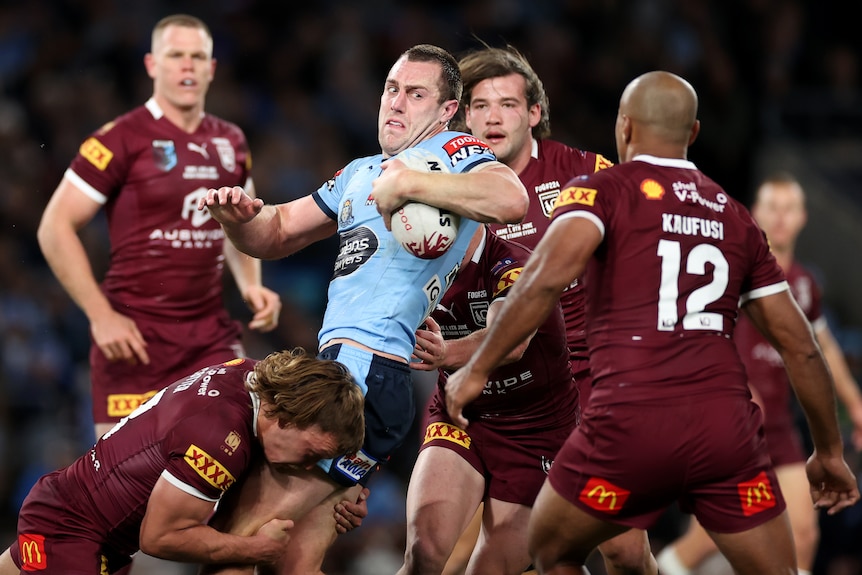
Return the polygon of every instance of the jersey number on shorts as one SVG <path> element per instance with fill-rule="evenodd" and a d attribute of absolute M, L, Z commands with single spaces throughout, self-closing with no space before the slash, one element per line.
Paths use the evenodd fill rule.
<path fill-rule="evenodd" d="M 717 313 L 705 312 L 705 308 L 722 297 L 728 284 L 729 272 L 729 265 L 720 249 L 710 244 L 700 244 L 692 248 L 685 261 L 685 273 L 702 276 L 706 274 L 706 263 L 713 264 L 712 280 L 707 284 L 696 289 L 689 294 L 685 302 L 685 315 L 682 322 L 683 330 L 723 330 L 723 316 Z M 678 312 L 679 284 L 682 267 L 681 247 L 679 242 L 661 239 L 658 244 L 657 255 L 662 258 L 661 273 L 661 284 L 659 290 L 657 330 L 662 331 L 673 331 L 679 321 Z"/>

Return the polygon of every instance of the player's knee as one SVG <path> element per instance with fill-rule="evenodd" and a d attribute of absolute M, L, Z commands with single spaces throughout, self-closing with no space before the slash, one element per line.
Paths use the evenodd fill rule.
<path fill-rule="evenodd" d="M 654 572 L 654 560 L 647 540 L 629 537 L 622 539 L 610 539 L 598 547 L 607 565 L 611 567 L 615 573 L 645 574 Z"/>
<path fill-rule="evenodd" d="M 440 542 L 431 537 L 417 537 L 409 541 L 405 551 L 404 568 L 404 573 L 411 575 L 438 574 L 443 571 L 451 549 L 444 549 Z"/>

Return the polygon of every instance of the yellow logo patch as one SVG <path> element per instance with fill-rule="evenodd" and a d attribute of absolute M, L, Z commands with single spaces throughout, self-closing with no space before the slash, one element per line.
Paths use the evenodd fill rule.
<path fill-rule="evenodd" d="M 227 490 L 236 480 L 224 466 L 206 452 L 192 443 L 185 453 L 185 460 L 195 471 L 211 485 L 223 491 Z"/>
<path fill-rule="evenodd" d="M 468 450 L 472 442 L 471 437 L 462 429 L 456 426 L 441 422 L 429 424 L 426 430 L 423 445 L 435 440 L 445 440 L 460 445 Z"/>
<path fill-rule="evenodd" d="M 524 268 L 521 267 L 506 271 L 497 283 L 492 296 L 495 296 L 513 285 Z"/>
<path fill-rule="evenodd" d="M 105 170 L 113 157 L 113 153 L 105 146 L 94 137 L 90 137 L 80 146 L 79 150 L 80 154 L 101 171 Z"/>
<path fill-rule="evenodd" d="M 111 394 L 107 396 L 107 415 L 113 417 L 124 417 L 128 415 L 146 401 L 156 394 L 159 390 L 155 390 L 142 394 Z"/>
<path fill-rule="evenodd" d="M 563 188 L 554 205 L 554 210 L 560 207 L 573 204 L 577 204 L 593 206 L 597 195 L 597 190 L 588 188 L 574 187 Z"/>
<path fill-rule="evenodd" d="M 650 200 L 660 200 L 665 194 L 665 190 L 661 184 L 652 179 L 648 179 L 641 182 L 640 189 L 646 198 Z"/>
<path fill-rule="evenodd" d="M 613 166 L 615 164 L 600 154 L 597 154 L 595 167 L 594 171 L 596 172 Z"/>

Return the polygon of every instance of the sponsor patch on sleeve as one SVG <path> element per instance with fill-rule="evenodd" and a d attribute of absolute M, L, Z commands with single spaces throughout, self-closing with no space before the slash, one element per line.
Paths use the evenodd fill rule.
<path fill-rule="evenodd" d="M 572 186 L 566 188 L 561 191 L 554 205 L 554 210 L 561 207 L 574 204 L 579 204 L 589 206 L 593 206 L 597 195 L 597 189 Z"/>
<path fill-rule="evenodd" d="M 652 200 L 660 200 L 665 194 L 665 188 L 659 183 L 652 179 L 646 179 L 640 183 L 640 190 L 647 199 Z"/>
<path fill-rule="evenodd" d="M 82 143 L 79 149 L 79 153 L 92 164 L 101 171 L 105 170 L 113 157 L 113 153 L 104 145 L 94 137 L 90 137 L 86 141 Z"/>
<path fill-rule="evenodd" d="M 111 394 L 107 396 L 107 414 L 111 417 L 124 417 L 130 414 L 142 404 L 156 394 L 159 390 L 155 390 L 142 394 Z"/>
<path fill-rule="evenodd" d="M 202 449 L 191 443 L 185 454 L 185 461 L 204 479 L 212 486 L 222 491 L 227 490 L 236 480 L 232 474 L 221 464 L 217 460 Z"/>
<path fill-rule="evenodd" d="M 356 454 L 342 456 L 335 460 L 334 467 L 346 476 L 357 482 L 361 480 L 364 476 L 376 468 L 378 461 L 360 450 Z"/>
<path fill-rule="evenodd" d="M 501 276 L 494 289 L 493 296 L 496 296 L 505 290 L 513 286 L 523 269 L 521 266 L 507 271 Z"/>
<path fill-rule="evenodd" d="M 597 172 L 602 170 L 613 166 L 615 164 L 600 154 L 596 154 L 596 162 L 594 171 Z"/>

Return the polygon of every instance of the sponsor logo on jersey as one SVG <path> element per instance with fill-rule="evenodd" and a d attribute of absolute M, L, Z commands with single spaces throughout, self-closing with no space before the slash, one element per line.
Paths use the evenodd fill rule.
<path fill-rule="evenodd" d="M 620 487 L 604 479 L 593 477 L 588 480 L 579 497 L 580 501 L 593 509 L 613 515 L 618 514 L 624 505 L 631 492 Z"/>
<path fill-rule="evenodd" d="M 336 459 L 334 465 L 341 473 L 355 481 L 358 481 L 377 467 L 378 461 L 361 451 L 354 454 L 342 456 Z"/>
<path fill-rule="evenodd" d="M 442 440 L 457 444 L 469 450 L 473 440 L 466 431 L 454 425 L 442 422 L 438 422 L 427 425 L 423 445 L 435 440 Z"/>
<path fill-rule="evenodd" d="M 187 145 L 188 150 L 196 152 L 203 156 L 205 159 L 209 160 L 209 154 L 206 149 L 207 143 L 200 145 L 193 142 L 188 142 Z"/>
<path fill-rule="evenodd" d="M 37 534 L 19 534 L 18 539 L 22 571 L 35 571 L 47 569 L 47 556 L 45 550 L 45 536 Z"/>
<path fill-rule="evenodd" d="M 614 166 L 613 162 L 612 162 L 600 154 L 596 154 L 596 163 L 594 169 L 594 173 L 608 168 Z"/>
<path fill-rule="evenodd" d="M 223 451 L 229 455 L 233 455 L 233 454 L 240 445 L 242 440 L 240 434 L 235 431 L 231 431 L 224 440 L 224 444 Z"/>
<path fill-rule="evenodd" d="M 230 367 L 240 365 L 246 361 L 245 358 L 238 358 L 222 363 L 226 367 Z"/>
<path fill-rule="evenodd" d="M 128 415 L 146 401 L 156 394 L 159 390 L 155 390 L 142 394 L 109 394 L 107 397 L 107 415 L 111 417 L 124 417 Z"/>
<path fill-rule="evenodd" d="M 487 316 L 489 307 L 489 303 L 486 301 L 480 301 L 478 302 L 469 302 L 469 308 L 474 324 L 478 326 L 485 327 L 487 323 Z"/>
<path fill-rule="evenodd" d="M 755 478 L 738 484 L 738 491 L 743 514 L 747 517 L 774 507 L 777 503 L 774 492 L 769 479 L 765 472 L 760 472 Z"/>
<path fill-rule="evenodd" d="M 552 210 L 552 215 L 554 210 L 561 207 L 574 204 L 593 206 L 597 195 L 597 190 L 595 189 L 572 186 L 562 190 Z"/>
<path fill-rule="evenodd" d="M 497 261 L 491 269 L 491 274 L 496 275 L 501 270 L 516 263 L 515 259 L 511 257 L 505 257 Z"/>
<path fill-rule="evenodd" d="M 82 143 L 79 149 L 79 153 L 99 170 L 104 172 L 113 157 L 113 153 L 104 145 L 94 137 L 90 137 L 86 141 Z"/>
<path fill-rule="evenodd" d="M 450 158 L 451 165 L 454 166 L 472 156 L 480 154 L 489 154 L 494 155 L 490 147 L 480 139 L 470 135 L 465 134 L 454 138 L 444 144 L 443 148 Z"/>
<path fill-rule="evenodd" d="M 231 172 L 235 172 L 236 164 L 235 150 L 229 139 L 225 138 L 217 137 L 212 139 L 219 157 L 221 164 L 226 171 Z"/>
<path fill-rule="evenodd" d="M 160 170 L 167 172 L 174 168 L 178 163 L 175 143 L 171 140 L 154 140 L 152 143 L 153 154 L 156 165 Z"/>
<path fill-rule="evenodd" d="M 193 444 L 191 444 L 185 453 L 185 460 L 196 472 L 212 486 L 223 491 L 227 490 L 235 481 L 234 476 L 221 464 L 204 450 Z"/>
<path fill-rule="evenodd" d="M 335 261 L 333 279 L 348 276 L 354 272 L 370 259 L 377 250 L 379 245 L 379 239 L 370 228 L 363 226 L 341 234 L 339 252 Z"/>
<path fill-rule="evenodd" d="M 219 173 L 216 166 L 200 166 L 186 165 L 183 170 L 182 178 L 186 180 L 217 180 L 219 177 Z"/>
<path fill-rule="evenodd" d="M 523 269 L 521 266 L 507 271 L 502 275 L 498 281 L 494 290 L 493 295 L 495 297 L 503 291 L 512 287 Z"/>
<path fill-rule="evenodd" d="M 484 395 L 503 395 L 521 388 L 530 384 L 534 379 L 532 372 L 529 370 L 498 380 L 489 380 L 486 384 L 482 392 Z"/>
<path fill-rule="evenodd" d="M 723 212 L 728 201 L 728 197 L 723 192 L 718 192 L 715 197 L 715 201 L 709 199 L 701 195 L 697 188 L 696 184 L 692 182 L 684 182 L 676 181 L 672 186 L 674 193 L 681 202 L 699 205 L 707 208 L 719 213 Z"/>
<path fill-rule="evenodd" d="M 546 457 L 543 455 L 540 460 L 541 470 L 547 475 L 552 465 L 554 460 Z"/>
<path fill-rule="evenodd" d="M 652 179 L 646 179 L 641 182 L 640 186 L 640 190 L 645 197 L 649 200 L 659 200 L 663 198 L 665 194 L 665 188 L 659 183 Z"/>

